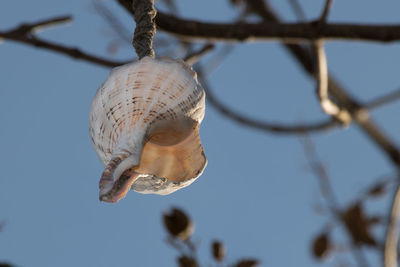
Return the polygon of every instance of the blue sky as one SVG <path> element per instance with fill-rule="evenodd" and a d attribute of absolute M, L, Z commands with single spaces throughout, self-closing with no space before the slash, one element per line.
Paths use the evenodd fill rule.
<path fill-rule="evenodd" d="M 173 206 L 183 207 L 195 221 L 195 240 L 199 242 L 199 254 L 204 265 L 210 263 L 209 244 L 215 237 L 226 244 L 228 263 L 243 257 L 259 258 L 264 266 L 315 266 L 319 264 L 309 254 L 310 241 L 331 218 L 316 213 L 313 207 L 323 202 L 315 179 L 308 170 L 300 142 L 297 136 L 278 136 L 242 127 L 224 117 L 209 105 L 200 132 L 208 163 L 205 173 L 191 186 L 168 196 L 144 195 L 132 192 L 116 205 L 98 202 L 98 182 L 103 168 L 90 144 L 87 124 L 90 104 L 97 88 L 108 75 L 109 69 L 30 47 L 6 41 L 0 45 L 0 167 L 0 220 L 6 223 L 0 235 L 0 260 L 10 261 L 18 266 L 175 266 L 175 253 L 164 241 L 166 236 L 161 221 L 161 214 Z M 292 123 L 318 120 L 324 118 L 314 95 L 314 84 L 278 43 L 238 44 L 226 61 L 208 77 L 215 93 L 225 103 L 255 118 L 272 121 Z M 393 170 L 385 157 L 355 125 L 345 129 L 312 136 L 320 156 L 327 165 L 333 186 L 341 204 L 345 205 L 379 176 L 391 174 Z M 110 40 L 110 27 L 96 12 L 89 0 L 72 2 L 43 0 L 31 1 L 2 0 L 0 4 L 0 30 L 11 28 L 24 21 L 28 22 L 71 13 L 75 19 L 68 25 L 45 30 L 40 36 L 65 44 L 79 47 L 94 54 L 111 57 L 106 50 Z M 399 88 L 400 48 L 398 43 L 387 45 L 352 42 L 334 42 L 326 44 L 330 71 L 359 99 L 366 101 Z M 367 1 L 335 1 L 329 20 L 334 21 L 388 23 L 398 23 L 399 2 L 393 0 Z M 217 21 L 229 21 L 237 15 L 227 1 L 182 1 L 177 1 L 183 17 Z M 398 118 L 400 103 L 396 102 L 373 112 L 373 116 L 394 141 L 400 143 Z M 322 1 L 301 1 L 308 18 L 315 18 L 320 13 Z M 294 18 L 287 1 L 271 1 L 280 14 L 290 20 Z M 134 23 L 124 11 L 110 1 L 104 2 L 133 30 Z M 352 257 L 343 253 L 321 265 L 330 267 L 341 261 L 353 261 Z M 127 46 L 113 57 L 117 59 L 134 58 L 134 50 Z M 386 212 L 387 199 L 369 204 L 368 210 Z M 372 264 L 379 262 L 379 255 L 371 253 L 369 257 Z M 383 235 L 383 228 L 376 228 L 376 237 Z M 338 240 L 344 240 L 340 231 L 335 231 Z"/>

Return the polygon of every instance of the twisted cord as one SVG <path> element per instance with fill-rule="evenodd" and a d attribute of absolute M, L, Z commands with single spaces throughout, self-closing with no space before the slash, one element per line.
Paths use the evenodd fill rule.
<path fill-rule="evenodd" d="M 136 23 L 136 27 L 134 33 L 134 37 L 132 43 L 135 50 L 139 58 L 140 59 L 146 56 L 154 57 L 155 55 L 154 51 L 152 47 L 153 40 L 156 30 L 155 22 L 156 10 L 154 9 L 154 5 L 153 0 L 133 0 L 132 5 L 134 12 L 134 18 Z"/>

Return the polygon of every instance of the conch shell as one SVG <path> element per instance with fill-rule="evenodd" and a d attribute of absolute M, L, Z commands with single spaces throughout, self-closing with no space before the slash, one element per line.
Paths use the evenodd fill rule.
<path fill-rule="evenodd" d="M 111 72 L 106 80 L 99 88 L 93 100 L 90 113 L 89 128 L 91 139 L 94 147 L 105 168 L 99 183 L 100 191 L 100 200 L 114 203 L 123 198 L 130 189 L 145 194 L 149 193 L 165 195 L 191 184 L 203 171 L 207 162 L 201 143 L 199 135 L 199 127 L 205 112 L 205 92 L 197 80 L 196 73 L 182 61 L 167 59 L 154 59 L 150 57 L 145 57 L 138 61 L 115 68 Z"/>

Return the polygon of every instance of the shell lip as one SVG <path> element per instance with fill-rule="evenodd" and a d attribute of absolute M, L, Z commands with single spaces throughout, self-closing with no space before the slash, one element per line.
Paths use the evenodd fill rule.
<path fill-rule="evenodd" d="M 115 203 L 124 198 L 132 185 L 137 178 L 139 174 L 131 170 L 137 165 L 132 154 L 127 153 L 125 154 L 113 157 L 107 165 L 101 177 L 99 184 L 100 192 L 99 197 L 100 201 Z"/>
<path fill-rule="evenodd" d="M 129 191 L 131 189 L 137 192 L 147 194 L 151 194 L 158 193 L 156 194 L 166 195 L 188 186 L 194 182 L 203 172 L 208 162 L 206 161 L 195 177 L 192 177 L 180 182 L 175 182 L 164 177 L 160 177 L 150 174 L 142 174 L 134 171 L 135 166 L 132 167 L 126 170 L 114 181 L 104 179 L 104 171 L 100 185 L 100 194 L 99 198 L 101 202 L 116 203 L 123 198 L 124 198 Z"/>
<path fill-rule="evenodd" d="M 105 187 L 101 185 L 100 186 L 100 194 L 99 199 L 104 202 L 115 203 L 119 201 L 120 199 L 124 198 L 137 178 L 138 174 L 133 171 L 133 173 L 128 172 L 131 170 L 127 170 L 129 171 L 124 172 L 121 176 L 117 178 L 115 182 L 113 182 L 111 187 L 107 186 Z"/>
<path fill-rule="evenodd" d="M 164 177 L 160 177 L 150 174 L 140 174 L 137 180 L 132 183 L 131 190 L 144 194 L 152 194 L 167 195 L 190 185 L 195 181 L 201 176 L 207 164 L 207 160 L 202 168 L 196 175 L 197 176 L 187 178 L 186 180 L 177 182 Z"/>

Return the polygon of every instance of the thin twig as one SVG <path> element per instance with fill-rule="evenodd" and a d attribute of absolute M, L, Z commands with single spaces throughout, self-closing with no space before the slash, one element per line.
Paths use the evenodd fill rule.
<path fill-rule="evenodd" d="M 192 65 L 198 62 L 202 56 L 203 56 L 214 49 L 215 45 L 211 43 L 207 44 L 206 44 L 199 49 L 185 56 L 183 60 L 187 63 L 187 64 Z"/>
<path fill-rule="evenodd" d="M 41 39 L 36 36 L 33 31 L 39 28 L 48 27 L 46 26 L 63 23 L 70 20 L 71 16 L 63 16 L 44 20 L 34 23 L 27 24 L 25 23 L 13 29 L 4 32 L 0 32 L 0 38 L 2 38 L 13 41 L 48 50 L 60 53 L 69 56 L 73 58 L 82 60 L 99 65 L 109 67 L 114 67 L 127 63 L 124 61 L 114 61 L 95 56 L 88 53 L 84 52 L 77 48 L 69 47 Z"/>
<path fill-rule="evenodd" d="M 377 146 L 380 149 L 384 152 L 395 168 L 400 168 L 400 152 L 398 148 L 394 142 L 376 125 L 372 119 L 365 116 L 366 115 L 352 117 L 357 121 L 359 126 L 363 131 Z M 363 116 L 366 119 L 362 119 Z"/>
<path fill-rule="evenodd" d="M 304 138 L 302 138 L 302 142 L 305 155 L 308 163 L 311 169 L 318 180 L 320 189 L 330 211 L 336 221 L 343 227 L 345 231 L 349 230 L 342 216 L 343 212 L 339 204 L 335 195 L 332 187 L 330 183 L 328 173 L 326 167 L 321 160 L 318 155 L 314 145 L 311 140 L 307 135 L 304 135 Z M 359 266 L 364 267 L 369 266 L 368 262 L 366 258 L 360 249 L 361 247 L 352 240 L 352 249 L 351 251 Z"/>
<path fill-rule="evenodd" d="M 400 89 L 398 89 L 394 91 L 389 93 L 382 96 L 380 96 L 373 100 L 365 104 L 365 107 L 369 109 L 369 110 L 381 107 L 382 106 L 384 106 L 392 102 L 396 101 L 400 99 Z"/>
<path fill-rule="evenodd" d="M 231 54 L 234 49 L 235 45 L 229 44 L 224 44 L 218 51 L 215 55 L 202 65 L 203 75 L 203 76 L 207 76 L 206 77 L 212 73 L 217 69 L 218 69 L 222 62 Z"/>
<path fill-rule="evenodd" d="M 182 255 L 184 255 L 193 258 L 196 262 L 198 261 L 197 256 L 197 246 L 189 239 L 183 241 L 179 239 L 175 238 L 171 236 L 168 236 L 166 240 L 167 244 L 168 244 Z"/>
<path fill-rule="evenodd" d="M 345 125 L 349 125 L 351 123 L 352 119 L 351 115 L 345 110 L 341 108 L 329 98 L 328 87 L 328 72 L 327 61 L 325 51 L 322 40 L 318 40 L 314 42 L 317 58 L 317 94 L 319 99 L 320 105 L 324 112 L 331 115 Z"/>
<path fill-rule="evenodd" d="M 185 248 L 185 244 L 180 241 L 179 239 L 175 239 L 174 237 L 168 236 L 166 240 L 167 244 L 168 244 L 173 248 L 182 254 L 186 254 Z"/>
<path fill-rule="evenodd" d="M 400 184 L 398 183 L 393 199 L 389 222 L 386 233 L 386 237 L 384 251 L 384 267 L 394 267 L 398 266 L 398 251 L 397 253 L 398 247 L 399 232 L 400 216 Z"/>
<path fill-rule="evenodd" d="M 174 14 L 178 14 L 180 13 L 178 8 L 174 0 L 163 0 L 165 1 L 161 1 L 167 6 L 169 12 L 172 12 Z"/>
<path fill-rule="evenodd" d="M 319 187 L 326 202 L 329 210 L 334 219 L 338 222 L 339 225 L 343 227 L 345 231 L 349 230 L 345 222 L 342 217 L 342 210 L 336 197 L 333 189 L 331 185 L 326 167 L 321 160 L 318 155 L 314 145 L 309 137 L 305 134 L 302 139 L 303 149 L 308 163 L 314 175 L 318 180 Z M 360 249 L 360 246 L 358 245 L 352 240 L 352 253 L 359 266 L 363 267 L 367 267 L 369 265 L 366 258 Z M 351 237 L 351 233 L 349 236 Z"/>
<path fill-rule="evenodd" d="M 340 218 L 340 207 L 329 180 L 329 178 L 326 166 L 323 164 L 316 151 L 315 145 L 307 134 L 304 134 L 300 139 L 303 146 L 304 153 L 310 168 L 316 177 L 317 177 L 322 194 L 324 197 L 329 208 L 331 213 L 338 218 Z"/>
<path fill-rule="evenodd" d="M 293 11 L 296 16 L 300 21 L 304 21 L 306 20 L 306 16 L 301 6 L 298 1 L 299 0 L 289 0 L 289 3 Z"/>
<path fill-rule="evenodd" d="M 97 12 L 98 13 L 106 20 L 112 29 L 116 32 L 120 39 L 128 43 L 132 42 L 131 41 L 131 34 L 125 26 L 125 25 L 121 23 L 117 16 L 113 14 L 105 4 L 104 5 L 102 1 L 93 1 L 93 5 Z"/>
<path fill-rule="evenodd" d="M 72 21 L 72 16 L 68 15 L 63 15 L 65 16 L 61 16 L 42 20 L 37 22 L 33 24 L 28 24 L 22 23 L 17 29 L 22 32 L 23 31 L 27 33 L 30 32 L 35 32 L 41 29 L 46 28 L 53 26 L 55 26 L 61 24 L 65 24 Z"/>
<path fill-rule="evenodd" d="M 333 0 L 326 0 L 325 3 L 324 8 L 319 20 L 319 23 L 324 24 L 326 23 L 326 20 L 328 15 L 333 2 Z"/>

